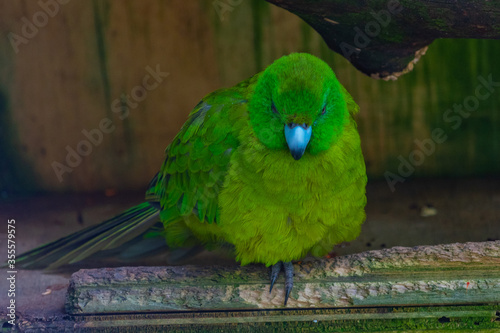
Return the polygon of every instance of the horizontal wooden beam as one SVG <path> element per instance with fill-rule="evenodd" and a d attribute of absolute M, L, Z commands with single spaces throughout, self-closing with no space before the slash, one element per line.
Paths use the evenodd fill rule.
<path fill-rule="evenodd" d="M 287 307 L 292 308 L 329 308 L 333 307 L 443 305 L 500 303 L 500 241 L 489 242 L 425 246 L 410 248 L 398 247 L 330 259 L 306 260 L 295 264 L 295 282 Z M 127 312 L 257 309 L 283 308 L 283 276 L 279 279 L 271 294 L 269 288 L 268 270 L 260 265 L 250 265 L 243 267 L 207 267 L 189 266 L 167 267 L 128 267 L 80 270 L 72 276 L 67 296 L 66 309 L 69 314 L 115 314 Z"/>
<path fill-rule="evenodd" d="M 67 316 L 53 320 L 42 320 L 23 321 L 20 330 L 26 332 L 52 331 L 57 332 L 65 331 L 92 332 L 187 332 L 270 332 L 274 331 L 299 332 L 394 332 L 421 333 L 428 330 L 435 332 L 468 332 L 491 333 L 500 331 L 498 306 L 488 305 L 472 306 L 402 307 L 367 307 L 316 309 L 292 309 L 229 311 L 188 311 L 178 312 L 110 314 L 80 315 Z"/>

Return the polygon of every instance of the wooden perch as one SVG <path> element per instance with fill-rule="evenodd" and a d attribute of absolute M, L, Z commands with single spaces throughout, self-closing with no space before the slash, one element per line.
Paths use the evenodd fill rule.
<path fill-rule="evenodd" d="M 398 247 L 329 259 L 305 261 L 295 264 L 295 284 L 288 304 L 289 308 L 374 306 L 479 304 L 500 302 L 500 241 L 493 242 L 456 244 L 434 246 L 422 246 L 411 248 Z M 168 267 L 130 267 L 81 270 L 72 276 L 67 296 L 67 313 L 78 314 L 165 311 L 180 310 L 260 309 L 281 308 L 283 303 L 283 276 L 279 279 L 272 293 L 269 293 L 268 270 L 258 264 L 242 267 L 204 267 L 190 266 Z"/>
<path fill-rule="evenodd" d="M 34 306 L 19 312 L 18 330 L 22 332 L 75 332 L 232 332 L 264 332 L 275 331 L 298 332 L 422 332 L 427 330 L 461 332 L 500 332 L 500 241 L 493 242 L 457 244 L 408 248 L 401 247 L 329 259 L 305 261 L 296 265 L 295 285 L 287 308 L 283 307 L 283 276 L 270 296 L 267 270 L 260 265 L 242 267 L 137 267 L 82 270 L 72 275 L 66 301 L 67 313 L 60 313 L 57 291 L 47 299 L 33 297 L 33 302 L 50 305 L 38 310 Z M 0 327 L 3 323 L 2 313 L 0 308 Z"/>
<path fill-rule="evenodd" d="M 374 78 L 393 79 L 413 69 L 414 65 L 425 52 L 428 45 L 438 38 L 483 38 L 496 39 L 500 38 L 500 3 L 492 1 L 468 0 L 445 1 L 435 0 L 375 0 L 359 1 L 325 0 L 312 1 L 308 0 L 266 0 L 269 2 L 284 8 L 299 16 L 316 30 L 320 34 L 331 49 L 347 58 L 360 71 Z"/>

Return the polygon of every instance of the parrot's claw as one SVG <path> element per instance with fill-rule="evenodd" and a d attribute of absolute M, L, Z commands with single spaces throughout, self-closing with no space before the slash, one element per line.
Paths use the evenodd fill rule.
<path fill-rule="evenodd" d="M 285 277 L 285 296 L 284 305 L 286 305 L 291 291 L 293 287 L 293 283 L 294 269 L 292 262 L 279 262 L 271 267 L 271 274 L 270 281 L 271 279 L 271 284 L 269 292 L 271 293 L 275 282 L 283 266 Z"/>

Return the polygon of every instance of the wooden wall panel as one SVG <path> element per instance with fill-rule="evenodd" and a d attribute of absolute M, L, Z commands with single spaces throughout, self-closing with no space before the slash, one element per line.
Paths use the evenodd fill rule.
<path fill-rule="evenodd" d="M 500 88 L 479 104 L 476 110 L 455 129 L 443 118 L 446 111 L 475 93 L 479 75 L 500 81 L 500 70 L 496 62 L 500 46 L 498 41 L 437 40 L 411 73 L 394 82 L 376 81 L 357 72 L 346 60 L 330 51 L 316 32 L 295 16 L 264 1 L 230 1 L 95 0 L 91 1 L 57 0 L 19 0 L 0 3 L 0 77 L 0 190 L 11 192 L 30 190 L 66 191 L 94 191 L 108 188 L 127 189 L 143 189 L 160 166 L 165 148 L 183 123 L 192 107 L 206 94 L 220 87 L 233 85 L 260 70 L 282 55 L 295 51 L 311 52 L 327 60 L 361 107 L 359 127 L 369 174 L 372 178 L 382 178 L 387 171 L 397 174 L 401 156 L 406 159 L 418 147 L 414 141 L 430 138 L 434 128 L 442 128 L 448 139 L 414 169 L 411 176 L 455 176 L 497 174 L 500 169 L 499 119 L 498 112 Z M 67 147 L 74 149 L 86 138 L 82 131 L 98 128 L 104 118 L 114 130 L 104 134 L 99 145 L 92 145 L 92 152 L 59 178 L 53 170 L 53 161 L 66 165 Z M 168 75 L 142 99 L 140 87 L 149 70 L 157 67 Z M 13 48 L 12 33 L 23 39 L 23 26 L 34 22 L 40 25 L 38 31 Z M 141 101 L 122 119 L 126 96 L 135 94 Z M 58 12 L 44 22 L 41 4 L 57 4 Z M 214 7 L 222 3 L 229 6 L 223 16 Z"/>

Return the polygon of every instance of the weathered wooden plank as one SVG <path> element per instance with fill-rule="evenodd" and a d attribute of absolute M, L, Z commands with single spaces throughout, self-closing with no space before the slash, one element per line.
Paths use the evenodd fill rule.
<path fill-rule="evenodd" d="M 230 331 L 249 332 L 264 332 L 285 330 L 289 332 L 317 331 L 340 332 L 420 332 L 425 329 L 431 329 L 436 332 L 457 332 L 474 330 L 476 332 L 493 332 L 500 328 L 498 305 L 480 305 L 474 306 L 398 307 L 363 307 L 319 309 L 294 309 L 231 311 L 197 311 L 154 313 L 140 313 L 109 315 L 83 315 L 69 316 L 53 321 L 22 321 L 20 327 L 25 332 L 35 332 L 41 330 L 92 332 L 134 332 L 138 331 L 159 332 L 165 331 L 214 332 Z"/>
<path fill-rule="evenodd" d="M 309 260 L 295 264 L 295 284 L 288 304 L 288 308 L 416 305 L 473 304 L 500 302 L 500 241 L 490 242 L 441 245 L 437 246 L 420 246 L 412 248 L 397 247 L 390 249 L 368 252 L 331 259 Z M 81 270 L 73 275 L 68 292 L 66 308 L 68 313 L 75 314 L 110 313 L 141 311 L 203 310 L 231 309 L 281 308 L 283 303 L 283 286 L 279 282 L 270 294 L 267 270 L 261 266 L 251 265 L 244 267 L 205 267 L 191 266 L 169 267 L 130 267 Z"/>

